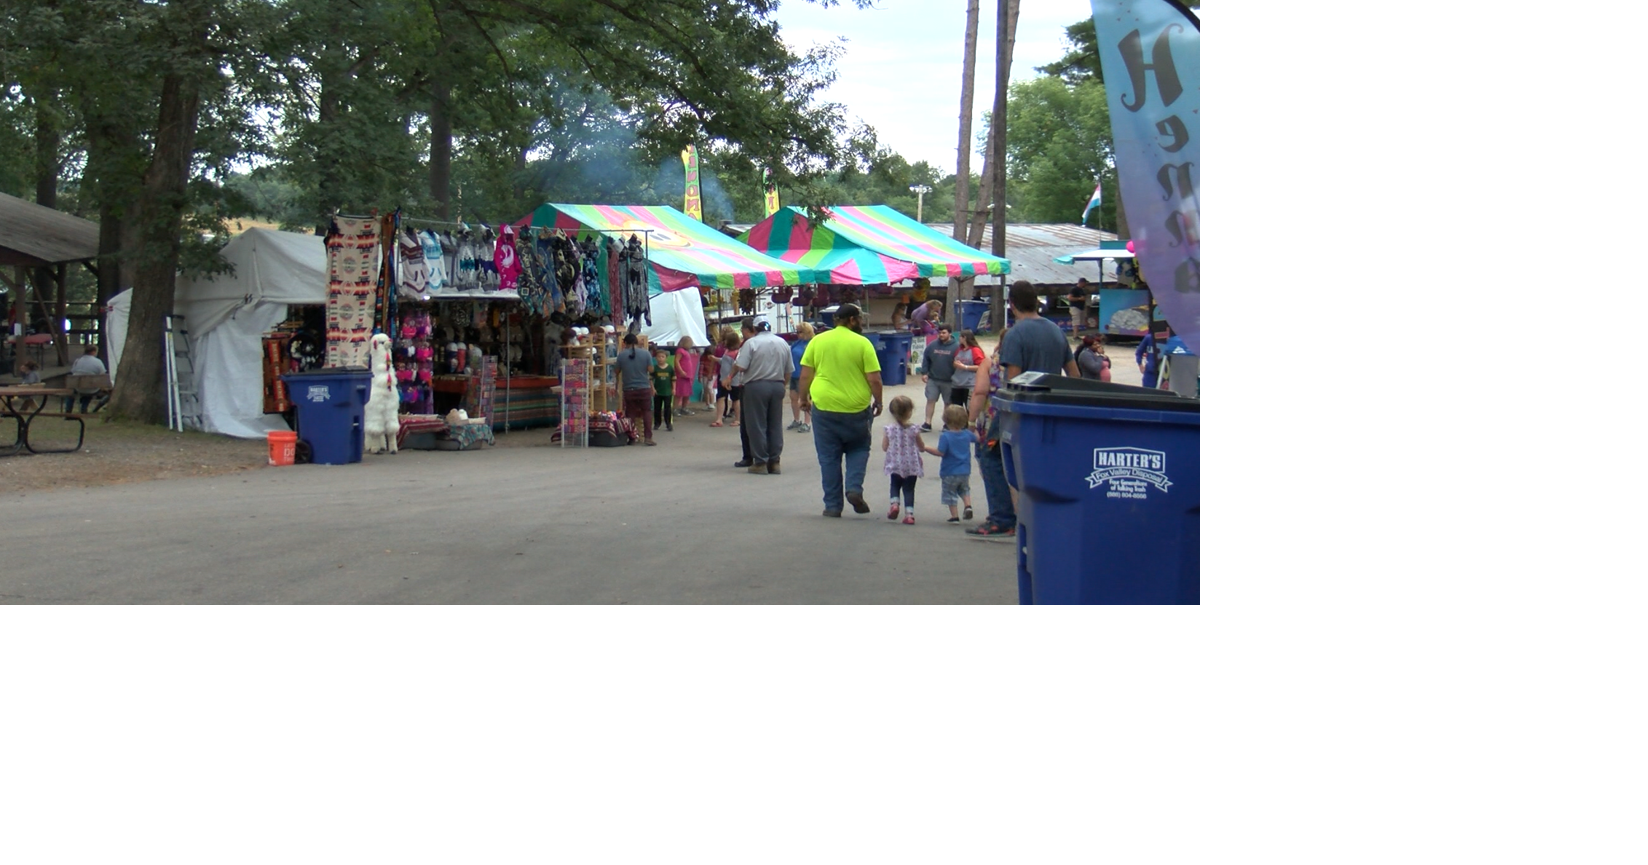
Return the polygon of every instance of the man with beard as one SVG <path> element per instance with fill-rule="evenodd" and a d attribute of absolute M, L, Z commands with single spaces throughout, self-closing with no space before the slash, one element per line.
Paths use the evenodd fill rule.
<path fill-rule="evenodd" d="M 870 509 L 863 496 L 863 485 L 871 443 L 871 425 L 882 409 L 882 384 L 879 365 L 872 342 L 861 335 L 864 324 L 863 313 L 855 303 L 843 303 L 834 316 L 836 326 L 811 340 L 801 359 L 802 372 L 799 387 L 801 405 L 812 409 L 815 446 L 821 469 L 825 517 L 841 517 L 843 506 L 843 493 L 858 514 L 868 513 Z"/>

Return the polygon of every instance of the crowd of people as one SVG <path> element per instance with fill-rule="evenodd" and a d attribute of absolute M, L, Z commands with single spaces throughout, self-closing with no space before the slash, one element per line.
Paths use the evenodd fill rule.
<path fill-rule="evenodd" d="M 737 330 L 726 328 L 702 350 L 684 337 L 671 355 L 663 348 L 627 361 L 621 352 L 626 412 L 651 397 L 645 441 L 652 445 L 655 427 L 672 430 L 674 418 L 706 411 L 715 413 L 710 427 L 738 427 L 742 457 L 733 465 L 754 474 L 781 474 L 785 432 L 811 433 L 819 465 L 824 517 L 839 519 L 849 505 L 858 515 L 871 512 L 864 488 L 869 459 L 877 439 L 873 427 L 884 411 L 882 373 L 873 343 L 863 335 L 866 314 L 851 301 L 837 308 L 833 327 L 820 333 L 803 323 L 792 343 L 774 334 L 765 321 L 745 320 Z M 1111 380 L 1111 362 L 1102 337 L 1088 335 L 1074 351 L 1059 325 L 1041 316 L 1041 300 L 1031 283 L 1020 280 L 1008 291 L 1015 319 L 992 353 L 986 353 L 971 330 L 954 331 L 923 303 L 911 312 L 911 327 L 933 328 L 919 364 L 925 407 L 918 424 L 916 402 L 903 394 L 886 403 L 879 440 L 889 492 L 887 518 L 914 525 L 917 481 L 927 475 L 925 456 L 939 457 L 940 502 L 948 511 L 947 523 L 970 522 L 975 518 L 970 486 L 975 460 L 984 486 L 986 517 L 966 532 L 977 537 L 1012 535 L 1018 521 L 1000 447 L 1000 421 L 990 399 L 1003 383 L 1024 372 L 1043 372 L 1106 381 Z M 780 427 L 786 400 L 790 410 L 789 425 Z M 936 416 L 941 429 L 930 440 Z M 1142 372 L 1147 358 L 1138 355 Z"/>

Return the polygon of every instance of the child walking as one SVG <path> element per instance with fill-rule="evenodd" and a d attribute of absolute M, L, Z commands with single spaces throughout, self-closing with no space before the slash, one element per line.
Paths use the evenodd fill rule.
<path fill-rule="evenodd" d="M 674 388 L 674 413 L 678 416 L 690 416 L 695 414 L 689 407 L 697 375 L 698 355 L 692 350 L 693 342 L 691 337 L 683 334 L 680 338 L 674 355 L 676 376 Z"/>
<path fill-rule="evenodd" d="M 915 524 L 914 505 L 916 479 L 924 475 L 922 453 L 939 455 L 939 451 L 926 445 L 922 438 L 920 427 L 910 423 L 914 413 L 914 403 L 907 396 L 897 396 L 887 405 L 894 422 L 884 424 L 882 446 L 885 455 L 884 470 L 890 479 L 890 501 L 888 520 L 897 519 L 900 512 L 899 496 L 902 491 L 904 510 L 903 525 Z"/>
<path fill-rule="evenodd" d="M 698 369 L 702 400 L 705 412 L 713 412 L 715 405 L 715 383 L 717 375 L 718 366 L 714 352 L 717 349 L 713 346 L 706 346 L 699 357 L 699 364 Z"/>
<path fill-rule="evenodd" d="M 673 431 L 673 413 L 672 409 L 676 378 L 676 371 L 665 348 L 659 346 L 653 350 L 655 363 L 652 373 L 652 380 L 654 388 L 653 413 L 654 417 L 654 430 L 661 425 L 668 431 Z"/>
<path fill-rule="evenodd" d="M 973 520 L 973 510 L 970 498 L 970 477 L 972 470 L 972 446 L 976 439 L 974 432 L 968 428 L 968 410 L 960 405 L 950 405 L 943 412 L 944 429 L 939 438 L 937 451 L 941 458 L 940 476 L 941 480 L 941 502 L 949 508 L 950 516 L 947 523 L 958 523 L 960 519 Z M 965 508 L 964 516 L 958 519 L 957 510 L 958 498 Z"/>

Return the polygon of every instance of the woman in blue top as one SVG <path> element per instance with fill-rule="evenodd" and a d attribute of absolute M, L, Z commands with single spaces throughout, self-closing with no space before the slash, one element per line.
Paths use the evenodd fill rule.
<path fill-rule="evenodd" d="M 797 329 L 797 339 L 792 343 L 791 348 L 794 370 L 789 385 L 789 395 L 792 412 L 792 421 L 785 429 L 800 432 L 810 432 L 811 409 L 810 405 L 803 409 L 800 398 L 799 385 L 801 366 L 800 360 L 804 353 L 810 340 L 815 336 L 815 330 L 810 324 L 802 322 Z M 801 419 L 805 411 L 806 421 Z"/>

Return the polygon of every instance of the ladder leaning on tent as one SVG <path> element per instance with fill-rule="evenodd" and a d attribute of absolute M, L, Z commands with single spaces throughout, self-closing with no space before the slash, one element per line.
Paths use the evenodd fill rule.
<path fill-rule="evenodd" d="M 168 427 L 175 430 L 200 429 L 202 425 L 200 403 L 195 383 L 196 379 L 184 316 L 168 314 L 165 321 L 165 346 L 168 422 Z"/>

